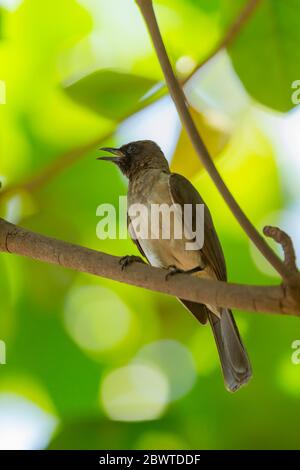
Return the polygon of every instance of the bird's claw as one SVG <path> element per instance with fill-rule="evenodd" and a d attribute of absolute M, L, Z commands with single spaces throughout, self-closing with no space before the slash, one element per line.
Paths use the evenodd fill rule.
<path fill-rule="evenodd" d="M 137 256 L 131 255 L 126 255 L 119 260 L 119 264 L 121 265 L 121 269 L 123 270 L 130 265 L 135 262 L 144 263 L 143 259 Z"/>
<path fill-rule="evenodd" d="M 168 271 L 168 272 L 165 277 L 166 280 L 170 279 L 168 278 L 177 274 L 193 274 L 204 270 L 203 269 L 201 266 L 197 266 L 194 268 L 187 270 L 187 271 L 180 269 L 173 265 L 167 267 Z"/>
<path fill-rule="evenodd" d="M 166 282 L 170 277 L 171 277 L 177 274 L 185 273 L 184 272 L 184 271 L 180 269 L 173 265 L 167 267 L 168 271 L 168 272 L 165 277 Z"/>

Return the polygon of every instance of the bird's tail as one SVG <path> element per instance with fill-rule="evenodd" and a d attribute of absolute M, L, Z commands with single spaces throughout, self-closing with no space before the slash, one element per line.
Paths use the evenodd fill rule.
<path fill-rule="evenodd" d="M 241 339 L 234 319 L 231 311 L 227 309 L 222 309 L 221 319 L 210 312 L 208 315 L 216 343 L 221 363 L 225 385 L 228 391 L 233 392 L 237 391 L 242 386 L 248 382 L 252 376 L 252 368 L 246 351 Z"/>

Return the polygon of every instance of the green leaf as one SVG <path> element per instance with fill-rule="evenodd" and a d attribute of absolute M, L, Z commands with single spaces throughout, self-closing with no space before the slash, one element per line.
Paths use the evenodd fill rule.
<path fill-rule="evenodd" d="M 291 99 L 292 91 L 292 81 L 299 79 L 300 61 L 299 46 L 300 40 L 299 17 L 299 0 L 266 0 L 259 4 L 253 16 L 243 28 L 238 37 L 233 43 L 229 51 L 235 69 L 248 92 L 259 102 L 278 111 L 286 112 L 294 106 Z M 235 14 L 244 2 L 230 0 Z M 223 3 L 228 12 L 228 0 Z"/>
<path fill-rule="evenodd" d="M 34 61 L 42 68 L 38 71 L 45 73 L 44 67 L 50 62 L 50 66 L 58 53 L 67 50 L 90 32 L 92 28 L 92 20 L 87 10 L 77 2 L 73 0 L 53 0 L 50 2 L 40 2 L 40 0 L 31 0 L 29 1 L 21 2 L 20 6 L 11 16 L 7 24 L 8 37 L 13 37 L 13 44 L 17 45 L 23 49 L 23 53 L 31 69 L 33 65 L 30 61 Z"/>
<path fill-rule="evenodd" d="M 87 76 L 72 84 L 65 89 L 69 96 L 80 104 L 85 106 L 102 115 L 113 119 L 117 119 L 129 113 L 137 104 L 140 99 L 155 85 L 156 81 L 140 76 L 107 70 L 99 70 Z"/>

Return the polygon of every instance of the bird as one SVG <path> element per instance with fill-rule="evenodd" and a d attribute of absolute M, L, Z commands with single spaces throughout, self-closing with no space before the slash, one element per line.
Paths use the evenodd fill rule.
<path fill-rule="evenodd" d="M 192 250 L 187 250 L 184 236 L 179 239 L 173 237 L 163 238 L 160 232 L 158 237 L 142 237 L 137 234 L 129 209 L 127 213 L 128 232 L 139 251 L 150 265 L 168 270 L 168 276 L 183 272 L 201 278 L 227 281 L 227 275 L 224 254 L 209 210 L 199 193 L 189 180 L 179 174 L 171 172 L 167 159 L 159 146 L 151 140 L 139 140 L 123 145 L 119 148 L 105 147 L 98 149 L 110 153 L 96 158 L 114 163 L 128 179 L 127 208 L 138 203 L 150 209 L 152 204 L 166 204 L 170 207 L 181 208 L 180 215 L 184 226 L 183 209 L 185 204 L 190 204 L 192 208 L 192 223 L 194 227 L 196 206 L 201 203 L 204 207 L 204 241 L 203 246 Z M 201 324 L 210 323 L 216 344 L 222 369 L 225 387 L 230 392 L 235 392 L 250 381 L 252 375 L 252 370 L 248 355 L 240 335 L 231 310 L 213 305 L 207 305 L 179 299 Z M 140 257 L 127 255 L 121 259 L 122 269 L 135 261 L 143 261 Z"/>

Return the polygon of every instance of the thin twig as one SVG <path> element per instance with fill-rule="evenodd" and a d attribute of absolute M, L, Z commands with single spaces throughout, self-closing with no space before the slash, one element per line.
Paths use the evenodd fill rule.
<path fill-rule="evenodd" d="M 282 248 L 284 255 L 284 262 L 289 268 L 292 272 L 297 273 L 298 271 L 296 263 L 296 255 L 292 240 L 290 236 L 284 231 L 277 227 L 269 226 L 265 226 L 263 231 L 266 236 L 271 238 L 282 246 Z"/>
<path fill-rule="evenodd" d="M 177 80 L 174 73 L 167 53 L 162 38 L 153 7 L 152 0 L 136 0 L 146 23 L 148 29 L 162 69 L 164 74 L 167 85 L 176 107 L 181 120 L 200 159 L 224 200 L 237 220 L 248 236 L 264 256 L 280 275 L 283 279 L 288 280 L 291 276 L 291 271 L 282 261 L 272 249 L 250 221 L 235 199 L 220 175 L 210 155 L 208 150 L 201 137 L 189 111 L 184 93 Z"/>
<path fill-rule="evenodd" d="M 120 258 L 107 254 L 38 234 L 28 230 L 24 229 L 0 219 L 0 252 L 13 253 L 41 261 L 62 266 L 80 272 L 87 273 L 155 291 L 179 297 L 183 299 L 200 303 L 210 304 L 226 308 L 238 308 L 246 311 L 275 313 L 300 316 L 300 301 L 295 301 L 282 286 L 252 286 L 233 284 L 223 282 L 197 278 L 190 275 L 179 274 L 166 281 L 166 270 L 156 268 L 140 263 L 135 263 L 123 270 L 120 265 Z"/>

